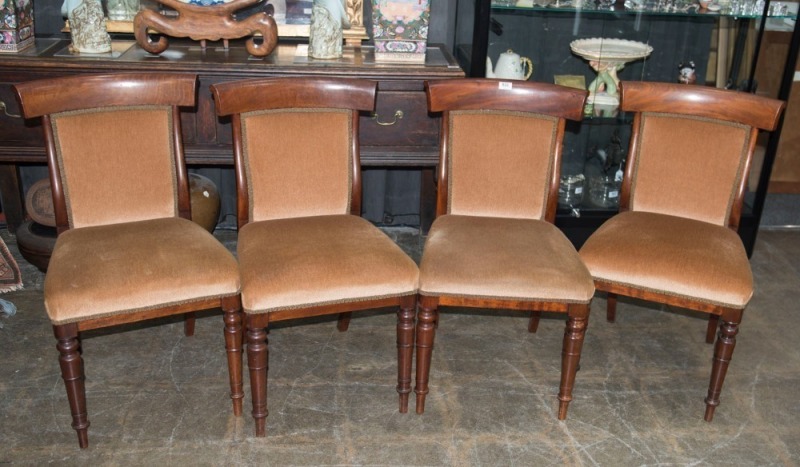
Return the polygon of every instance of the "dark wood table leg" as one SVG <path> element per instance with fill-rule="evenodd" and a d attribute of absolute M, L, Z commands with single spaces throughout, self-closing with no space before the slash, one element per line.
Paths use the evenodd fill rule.
<path fill-rule="evenodd" d="M 0 164 L 0 199 L 2 202 L 2 209 L 5 216 L 9 232 L 13 234 L 24 220 L 24 215 L 21 188 L 18 169 L 16 164 Z"/>

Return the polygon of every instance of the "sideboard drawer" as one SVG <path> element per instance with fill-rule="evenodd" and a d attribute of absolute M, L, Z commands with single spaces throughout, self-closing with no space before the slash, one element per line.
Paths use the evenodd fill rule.
<path fill-rule="evenodd" d="M 419 91 L 379 91 L 377 95 L 375 114 L 373 118 L 365 116 L 360 120 L 361 132 L 360 142 L 362 146 L 398 146 L 429 147 L 434 150 L 438 146 L 439 130 L 439 118 L 430 117 L 427 111 L 427 104 L 425 92 Z"/>

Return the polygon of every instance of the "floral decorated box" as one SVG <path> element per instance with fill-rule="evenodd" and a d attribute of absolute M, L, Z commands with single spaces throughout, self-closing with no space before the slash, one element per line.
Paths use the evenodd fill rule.
<path fill-rule="evenodd" d="M 430 9 L 429 0 L 373 0 L 373 34 L 375 46 L 375 60 L 385 62 L 403 62 L 424 63 L 426 54 Z"/>
<path fill-rule="evenodd" d="M 0 52 L 17 52 L 33 44 L 34 42 L 32 0 L 0 0 Z"/>

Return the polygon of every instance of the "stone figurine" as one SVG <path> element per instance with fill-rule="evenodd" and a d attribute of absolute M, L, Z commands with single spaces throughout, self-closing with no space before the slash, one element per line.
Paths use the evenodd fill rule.
<path fill-rule="evenodd" d="M 309 39 L 309 57 L 317 59 L 333 59 L 343 57 L 343 28 L 350 28 L 350 23 L 343 5 L 342 0 L 314 0 L 312 9 Z"/>
<path fill-rule="evenodd" d="M 65 0 L 61 10 L 62 14 L 69 19 L 73 51 L 81 53 L 106 53 L 111 51 L 111 39 L 106 29 L 105 18 L 100 0 Z"/>

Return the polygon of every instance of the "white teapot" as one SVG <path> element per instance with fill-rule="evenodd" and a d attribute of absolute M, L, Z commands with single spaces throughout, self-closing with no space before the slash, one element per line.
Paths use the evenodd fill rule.
<path fill-rule="evenodd" d="M 531 75 L 533 71 L 533 65 L 531 60 L 527 57 L 523 57 L 509 49 L 499 56 L 496 67 L 494 67 L 490 58 L 486 57 L 486 77 L 491 78 L 522 80 L 527 80 Z"/>

